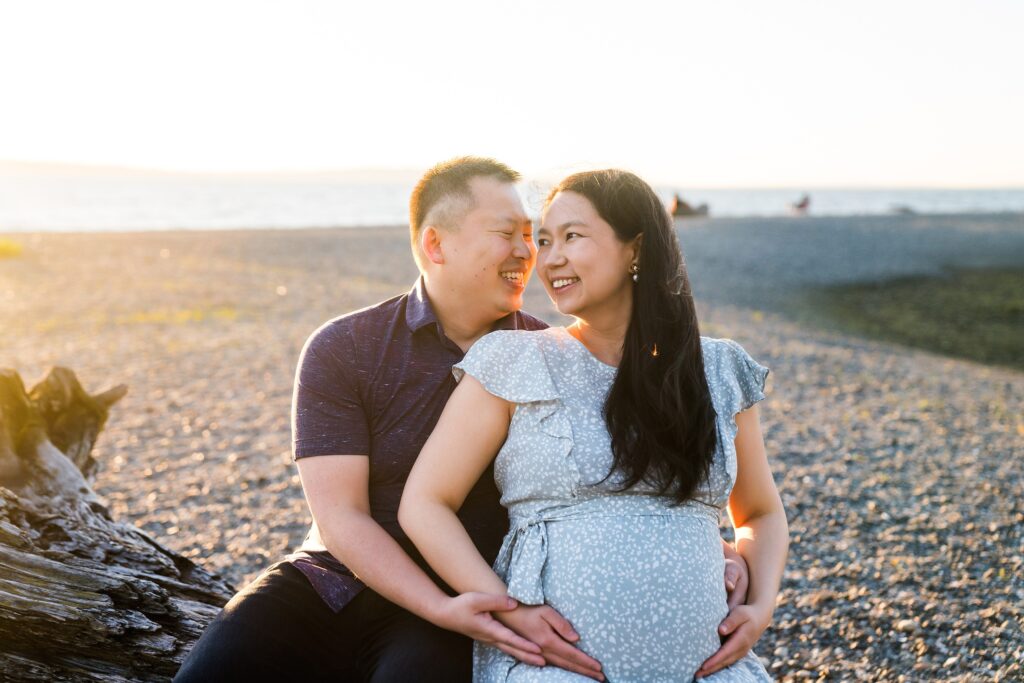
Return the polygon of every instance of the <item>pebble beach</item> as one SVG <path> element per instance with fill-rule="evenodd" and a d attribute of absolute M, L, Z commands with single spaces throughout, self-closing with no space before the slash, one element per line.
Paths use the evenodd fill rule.
<path fill-rule="evenodd" d="M 1024 373 L 841 334 L 793 314 L 792 303 L 811 287 L 940 273 L 951 267 L 1024 267 L 1024 214 L 967 216 L 911 216 L 704 219 L 677 223 L 705 335 L 735 339 L 771 371 L 761 414 L 768 453 L 790 522 L 790 554 L 775 620 L 755 649 L 778 680 L 933 681 L 1024 680 Z M 53 365 L 69 366 L 92 393 L 124 382 L 130 393 L 115 407 L 94 453 L 101 467 L 95 486 L 116 519 L 135 523 L 168 546 L 241 586 L 300 542 L 310 521 L 291 455 L 289 417 L 292 380 L 299 351 L 306 337 L 325 320 L 407 291 L 416 277 L 405 228 L 384 226 L 346 229 L 191 231 L 0 235 L 21 244 L 21 254 L 0 259 L 0 367 L 14 368 L 31 385 Z M 528 287 L 526 310 L 555 324 L 562 322 L 535 280 Z"/>

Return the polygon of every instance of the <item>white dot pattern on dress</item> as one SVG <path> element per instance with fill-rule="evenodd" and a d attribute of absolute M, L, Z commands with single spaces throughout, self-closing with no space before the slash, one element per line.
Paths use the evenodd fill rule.
<path fill-rule="evenodd" d="M 537 331 L 498 331 L 481 338 L 453 370 L 457 380 L 470 373 L 490 392 L 517 405 L 506 440 L 495 460 L 495 478 L 512 523 L 494 567 L 515 598 L 526 604 L 550 604 L 571 622 L 581 637 L 579 647 L 601 661 L 608 681 L 690 681 L 698 668 L 720 645 L 717 627 L 728 611 L 723 578 L 724 563 L 718 525 L 736 476 L 735 414 L 763 399 L 767 369 L 756 362 L 734 340 L 701 338 L 706 374 L 716 412 L 719 441 L 708 480 L 701 486 L 696 500 L 677 507 L 644 482 L 620 493 L 621 476 L 613 472 L 610 438 L 601 412 L 617 369 L 598 360 L 563 327 Z M 474 650 L 474 681 L 587 681 L 584 677 L 551 666 L 540 668 L 522 664 L 495 648 L 477 643 Z M 736 663 L 704 679 L 710 683 L 772 680 L 756 656 L 751 652 Z"/>

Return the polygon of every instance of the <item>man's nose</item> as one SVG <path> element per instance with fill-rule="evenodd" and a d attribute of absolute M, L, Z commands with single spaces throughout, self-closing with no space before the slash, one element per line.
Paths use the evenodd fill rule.
<path fill-rule="evenodd" d="M 535 253 L 532 243 L 528 243 L 522 235 L 519 235 L 515 240 L 513 246 L 513 256 L 520 259 L 531 260 Z"/>

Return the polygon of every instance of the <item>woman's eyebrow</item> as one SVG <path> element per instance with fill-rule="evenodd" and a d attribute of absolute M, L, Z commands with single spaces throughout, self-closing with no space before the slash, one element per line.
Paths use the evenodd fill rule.
<path fill-rule="evenodd" d="M 553 232 L 561 232 L 571 227 L 581 226 L 586 227 L 586 223 L 582 220 L 574 219 L 555 227 Z M 552 232 L 551 228 L 541 227 L 538 232 L 541 233 L 550 235 Z"/>
<path fill-rule="evenodd" d="M 560 232 L 566 230 L 567 228 L 581 226 L 586 226 L 585 221 L 575 219 L 566 222 L 556 227 L 556 232 Z"/>

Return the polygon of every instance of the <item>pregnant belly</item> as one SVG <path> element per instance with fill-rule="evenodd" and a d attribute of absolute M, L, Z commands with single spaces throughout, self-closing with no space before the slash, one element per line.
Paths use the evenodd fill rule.
<path fill-rule="evenodd" d="M 728 612 L 723 576 L 724 562 L 718 526 L 707 517 L 667 516 L 601 517 L 547 523 L 548 554 L 542 578 L 546 601 L 570 621 L 581 636 L 580 647 L 626 679 L 642 671 L 653 678 L 682 676 L 686 680 L 721 646 L 717 628 Z"/>

